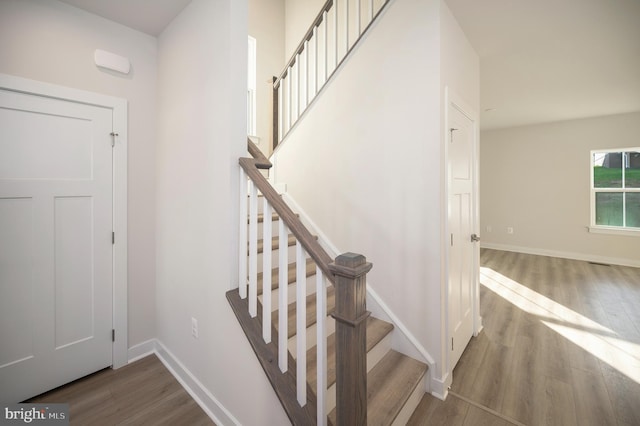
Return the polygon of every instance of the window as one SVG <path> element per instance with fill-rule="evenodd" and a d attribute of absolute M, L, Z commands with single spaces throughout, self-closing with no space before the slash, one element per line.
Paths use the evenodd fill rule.
<path fill-rule="evenodd" d="M 256 39 L 250 36 L 248 38 L 248 72 L 247 109 L 247 135 L 256 136 Z"/>
<path fill-rule="evenodd" d="M 591 152 L 591 231 L 629 231 L 634 234 L 640 232 L 640 147 L 614 150 L 600 150 Z"/>

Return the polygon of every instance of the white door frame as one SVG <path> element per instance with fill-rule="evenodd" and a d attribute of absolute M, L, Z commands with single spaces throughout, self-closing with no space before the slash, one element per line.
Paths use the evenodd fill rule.
<path fill-rule="evenodd" d="M 114 137 L 115 144 L 113 151 L 113 229 L 115 233 L 115 242 L 113 246 L 113 328 L 115 332 L 115 340 L 113 344 L 113 368 L 118 368 L 128 364 L 127 287 L 127 187 L 127 100 L 81 90 L 51 84 L 4 74 L 0 74 L 0 89 L 86 104 L 111 109 L 113 118 L 113 130 L 118 135 Z"/>
<path fill-rule="evenodd" d="M 477 112 L 467 104 L 453 91 L 449 87 L 445 87 L 443 143 L 444 192 L 443 197 L 443 246 L 444 257 L 443 261 L 444 275 L 443 279 L 444 283 L 443 296 L 444 304 L 442 316 L 443 321 L 442 344 L 442 352 L 444 356 L 443 381 L 446 385 L 450 385 L 452 381 L 452 369 L 448 344 L 451 338 L 449 334 L 449 268 L 450 252 L 449 205 L 450 183 L 448 167 L 449 159 L 449 140 L 450 134 L 448 130 L 450 126 L 449 107 L 455 108 L 468 118 L 473 124 L 473 167 L 474 183 L 472 197 L 473 209 L 472 227 L 473 233 L 480 234 L 479 229 L 479 122 Z M 482 329 L 482 319 L 480 315 L 479 274 L 479 243 L 474 250 L 472 265 L 473 277 L 473 326 L 473 335 L 477 336 Z"/>

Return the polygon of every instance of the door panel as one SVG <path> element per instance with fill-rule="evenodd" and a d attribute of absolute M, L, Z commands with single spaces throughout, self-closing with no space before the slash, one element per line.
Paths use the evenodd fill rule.
<path fill-rule="evenodd" d="M 95 303 L 93 296 L 95 291 L 93 277 L 92 222 L 93 201 L 91 197 L 56 197 L 54 202 L 55 268 L 55 295 L 54 299 L 55 319 L 55 345 L 57 349 L 94 336 L 92 310 Z"/>
<path fill-rule="evenodd" d="M 34 294 L 33 265 L 33 230 L 31 226 L 32 220 L 33 202 L 32 198 L 0 198 L 0 280 L 2 297 L 0 297 L 0 334 L 3 342 L 11 342 L 11 344 L 2 344 L 0 351 L 0 369 L 13 363 L 33 357 L 34 329 L 31 319 L 35 311 L 33 294 Z"/>
<path fill-rule="evenodd" d="M 472 336 L 473 330 L 474 282 L 476 275 L 473 270 L 475 263 L 474 259 L 476 247 L 471 239 L 474 227 L 474 172 L 474 131 L 473 122 L 456 108 L 450 105 L 449 110 L 450 133 L 448 163 L 449 183 L 449 227 L 451 234 L 451 242 L 449 257 L 448 310 L 450 349 L 450 372 L 454 368 Z"/>
<path fill-rule="evenodd" d="M 0 362 L 0 402 L 18 402 L 108 366 L 112 363 L 111 331 L 112 327 L 112 154 L 111 150 L 112 110 L 40 96 L 0 90 L 0 226 Z"/>

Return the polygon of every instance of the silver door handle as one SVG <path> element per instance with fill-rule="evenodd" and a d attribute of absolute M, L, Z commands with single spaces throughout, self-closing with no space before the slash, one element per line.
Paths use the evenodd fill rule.
<path fill-rule="evenodd" d="M 476 234 L 472 234 L 471 237 L 471 242 L 478 242 L 480 241 L 480 237 Z"/>

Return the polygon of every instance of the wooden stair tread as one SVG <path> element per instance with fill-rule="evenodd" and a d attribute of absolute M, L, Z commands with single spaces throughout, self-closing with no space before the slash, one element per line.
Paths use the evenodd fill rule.
<path fill-rule="evenodd" d="M 257 215 L 257 222 L 259 223 L 263 223 L 265 219 L 264 214 L 261 213 Z M 274 212 L 272 215 L 271 219 L 272 221 L 276 221 L 279 219 L 279 215 L 278 214 Z M 249 223 L 250 219 L 248 217 L 247 219 L 247 223 Z M 295 214 L 296 217 L 299 217 L 299 214 Z"/>
<path fill-rule="evenodd" d="M 288 264 L 287 280 L 287 284 L 295 283 L 296 279 L 296 263 Z M 316 266 L 314 261 L 310 258 L 306 260 L 306 277 L 314 276 L 316 272 Z M 279 268 L 277 267 L 272 269 L 271 278 L 272 286 L 272 290 L 279 288 Z M 260 295 L 263 293 L 263 273 L 261 272 L 257 274 L 257 294 Z"/>
<path fill-rule="evenodd" d="M 367 374 L 367 418 L 368 424 L 383 425 L 391 425 L 427 371 L 427 365 L 390 349 L 386 356 Z M 336 408 L 329 415 L 330 422 L 335 425 L 336 415 Z"/>
<path fill-rule="evenodd" d="M 296 244 L 296 240 L 294 235 L 293 234 L 289 234 L 287 240 L 287 244 L 290 248 L 290 246 L 294 246 Z M 280 237 L 276 236 L 272 238 L 272 250 L 278 250 L 279 248 L 279 238 Z M 264 249 L 264 241 L 263 239 L 259 239 L 257 243 L 257 252 L 259 253 L 263 253 Z"/>
<path fill-rule="evenodd" d="M 366 341 L 366 349 L 367 353 L 374 347 L 388 334 L 394 329 L 393 324 L 387 322 L 370 316 L 367 320 Z M 327 339 L 327 387 L 331 386 L 335 383 L 336 377 L 336 363 L 335 340 L 335 333 L 332 333 Z M 314 391 L 316 391 L 317 383 L 317 347 L 315 346 L 307 350 L 307 380 Z"/>
<path fill-rule="evenodd" d="M 276 236 L 272 238 L 272 250 L 275 250 L 274 251 L 279 249 L 279 238 L 280 237 Z M 288 236 L 287 243 L 289 247 L 294 246 L 296 243 L 296 239 L 294 235 L 293 234 L 289 234 Z M 258 240 L 257 248 L 257 252 L 259 253 L 263 253 L 264 249 L 264 242 L 263 238 Z M 313 237 L 317 240 L 319 238 L 316 236 Z"/>
<path fill-rule="evenodd" d="M 316 294 L 314 293 L 307 296 L 306 301 L 306 329 L 316 323 Z M 288 305 L 288 323 L 287 325 L 288 339 L 296 335 L 296 303 L 294 302 Z M 335 291 L 333 285 L 327 287 L 327 316 L 334 312 L 335 305 Z M 272 321 L 274 324 L 278 324 L 278 310 L 275 310 L 272 314 Z"/>

